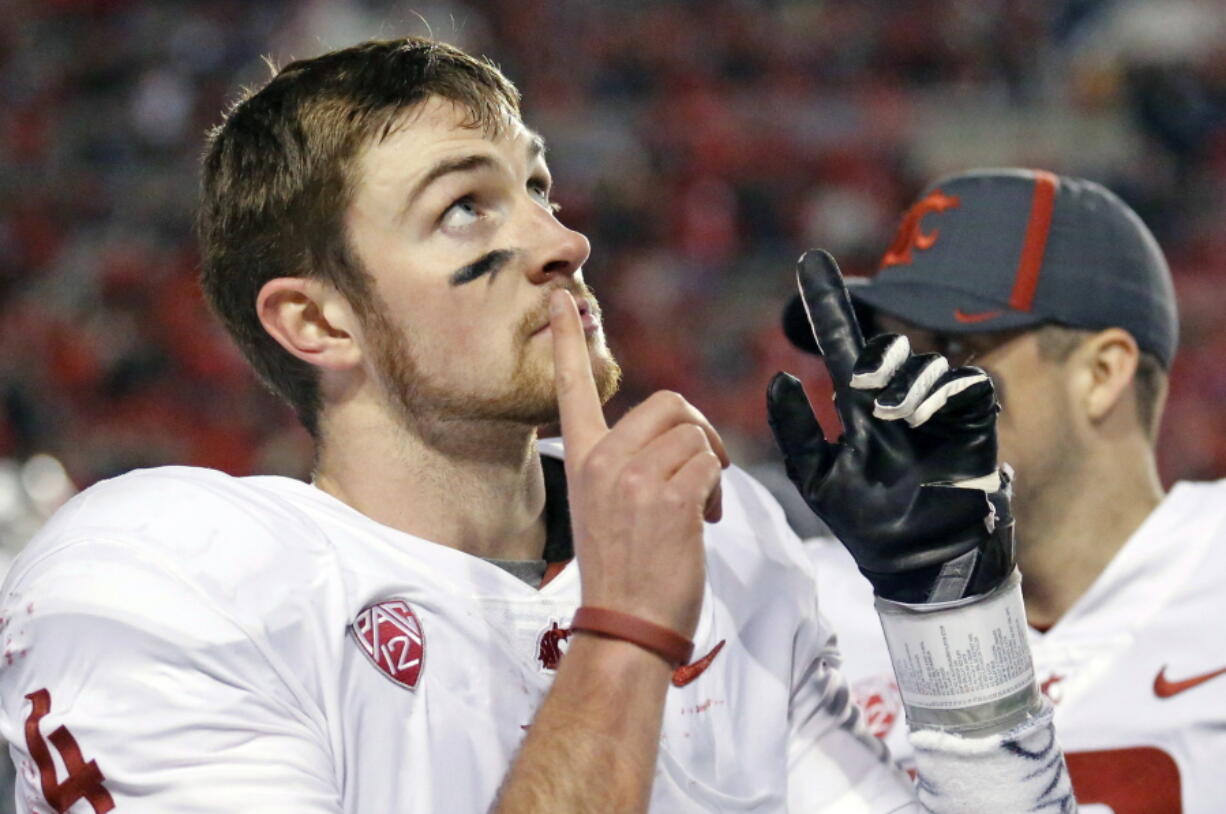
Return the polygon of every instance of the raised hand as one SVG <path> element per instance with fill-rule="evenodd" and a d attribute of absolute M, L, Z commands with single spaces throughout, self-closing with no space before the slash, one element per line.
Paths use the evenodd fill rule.
<path fill-rule="evenodd" d="M 629 412 L 610 429 L 604 419 L 583 328 L 573 299 L 566 291 L 554 291 L 550 300 L 550 325 L 553 336 L 556 387 L 562 432 L 566 447 L 566 466 L 576 555 L 579 559 L 584 605 L 602 607 L 634 615 L 670 629 L 688 638 L 693 636 L 701 606 L 705 568 L 702 540 L 703 519 L 713 522 L 720 518 L 720 472 L 729 463 L 722 440 L 704 416 L 676 393 L 658 392 Z"/>
<path fill-rule="evenodd" d="M 1014 562 L 1008 476 L 997 468 L 995 422 L 998 409 L 990 379 L 976 367 L 951 368 L 942 356 L 912 354 L 905 336 L 882 335 L 865 344 L 837 264 L 827 252 L 807 252 L 798 263 L 798 284 L 814 335 L 832 379 L 843 433 L 835 443 L 827 440 L 797 379 L 786 373 L 777 374 L 768 387 L 768 417 L 791 478 L 807 502 L 849 550 L 879 596 L 901 602 L 924 603 L 945 601 L 986 593 L 1010 575 Z"/>

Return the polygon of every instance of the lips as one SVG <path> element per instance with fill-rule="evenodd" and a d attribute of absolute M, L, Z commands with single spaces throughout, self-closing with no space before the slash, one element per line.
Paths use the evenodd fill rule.
<path fill-rule="evenodd" d="M 591 332 L 599 328 L 600 325 L 599 318 L 592 302 L 585 297 L 580 297 L 576 300 L 581 320 L 586 333 Z"/>
<path fill-rule="evenodd" d="M 588 297 L 572 292 L 585 333 L 592 333 L 600 328 L 599 312 L 596 306 Z M 547 316 L 542 323 L 529 336 L 535 336 L 549 329 L 550 325 Z"/>

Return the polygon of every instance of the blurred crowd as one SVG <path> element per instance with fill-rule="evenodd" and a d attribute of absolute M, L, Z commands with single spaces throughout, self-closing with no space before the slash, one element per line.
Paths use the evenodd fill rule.
<path fill-rule="evenodd" d="M 1226 268 L 1226 34 L 1219 0 L 827 0 L 618 0 L 475 0 L 471 2 L 219 0 L 8 0 L 0 32 L 0 457 L 56 456 L 78 487 L 139 466 L 181 463 L 250 472 L 307 473 L 310 447 L 286 410 L 261 388 L 204 307 L 197 285 L 192 222 L 203 137 L 240 88 L 268 77 L 264 56 L 281 63 L 368 37 L 428 33 L 493 58 L 524 91 L 526 119 L 547 137 L 563 220 L 588 234 L 595 248 L 586 272 L 604 305 L 612 343 L 628 375 L 616 411 L 663 387 L 682 391 L 716 423 L 741 463 L 769 462 L 773 454 L 764 417 L 764 388 L 771 372 L 786 367 L 810 379 L 816 404 L 827 411 L 820 365 L 789 348 L 777 325 L 796 257 L 806 246 L 828 247 L 851 273 L 871 273 L 908 201 L 935 175 L 976 165 L 1032 165 L 1097 179 L 1121 194 L 1151 224 L 1172 264 L 1183 311 L 1182 343 L 1162 438 L 1163 478 L 1226 476 Z"/>

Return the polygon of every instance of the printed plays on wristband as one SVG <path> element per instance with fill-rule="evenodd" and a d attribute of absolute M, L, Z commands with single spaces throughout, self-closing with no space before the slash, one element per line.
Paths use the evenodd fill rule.
<path fill-rule="evenodd" d="M 908 718 L 913 723 L 951 729 L 971 729 L 1013 720 L 1028 713 L 1036 699 L 1034 672 L 1027 635 L 1020 576 L 1016 570 L 1002 585 L 985 596 L 943 604 L 911 605 L 878 599 L 876 604 Z"/>
<path fill-rule="evenodd" d="M 674 667 L 688 664 L 693 654 L 694 645 L 692 641 L 669 629 L 632 615 L 603 608 L 583 606 L 576 611 L 571 624 L 571 630 L 593 633 L 627 641 L 658 655 Z"/>

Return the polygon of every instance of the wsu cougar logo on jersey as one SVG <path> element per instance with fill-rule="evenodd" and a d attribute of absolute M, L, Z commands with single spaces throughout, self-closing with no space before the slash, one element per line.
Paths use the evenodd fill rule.
<path fill-rule="evenodd" d="M 537 639 L 537 659 L 543 669 L 550 671 L 556 671 L 565 652 L 565 643 L 572 633 L 571 628 L 563 628 L 558 625 L 557 620 L 553 620 L 550 627 L 541 632 Z"/>
<path fill-rule="evenodd" d="M 351 631 L 359 646 L 376 667 L 396 683 L 410 690 L 415 689 L 420 679 L 424 661 L 424 635 L 420 622 L 407 602 L 396 598 L 378 602 L 362 610 L 351 625 Z"/>

